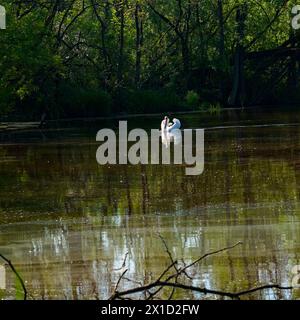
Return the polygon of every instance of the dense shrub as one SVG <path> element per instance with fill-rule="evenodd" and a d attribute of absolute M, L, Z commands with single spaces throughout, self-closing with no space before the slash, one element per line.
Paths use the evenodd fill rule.
<path fill-rule="evenodd" d="M 193 109 L 196 109 L 199 105 L 199 96 L 197 92 L 193 91 L 188 91 L 188 92 L 185 99 L 187 106 Z"/>
<path fill-rule="evenodd" d="M 107 116 L 111 114 L 112 110 L 112 99 L 108 92 L 98 89 L 89 89 L 78 87 L 72 87 L 68 85 L 64 85 L 60 87 L 59 91 L 57 107 L 62 116 L 67 117 L 94 117 Z"/>
<path fill-rule="evenodd" d="M 123 103 L 125 110 L 129 113 L 157 113 L 171 111 L 176 111 L 180 110 L 182 104 L 180 99 L 178 95 L 174 92 L 170 90 L 131 90 L 123 95 Z"/>

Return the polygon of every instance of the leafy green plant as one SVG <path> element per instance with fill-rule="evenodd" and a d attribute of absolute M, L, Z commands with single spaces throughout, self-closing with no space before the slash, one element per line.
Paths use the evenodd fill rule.
<path fill-rule="evenodd" d="M 208 110 L 210 114 L 216 114 L 216 115 L 220 114 L 221 110 L 222 112 L 222 108 L 220 104 L 221 103 L 214 103 L 216 104 L 212 104 L 210 105 Z"/>
<path fill-rule="evenodd" d="M 185 99 L 186 101 L 187 106 L 193 109 L 196 109 L 199 105 L 199 94 L 197 92 L 193 91 L 188 91 L 188 92 Z"/>

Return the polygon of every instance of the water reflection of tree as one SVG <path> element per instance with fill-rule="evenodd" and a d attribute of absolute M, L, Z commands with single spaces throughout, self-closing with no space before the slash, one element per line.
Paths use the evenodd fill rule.
<path fill-rule="evenodd" d="M 154 235 L 160 230 L 172 245 L 176 255 L 191 258 L 209 249 L 228 245 L 231 240 L 243 240 L 246 245 L 237 253 L 212 261 L 208 261 L 200 267 L 203 277 L 196 280 L 232 290 L 241 286 L 247 287 L 256 282 L 272 281 L 277 282 L 287 281 L 286 267 L 298 262 L 299 254 L 297 244 L 299 240 L 299 172 L 298 164 L 299 128 L 263 130 L 257 135 L 252 128 L 237 135 L 235 131 L 213 132 L 208 135 L 205 173 L 198 177 L 185 177 L 183 166 L 98 167 L 95 160 L 95 145 L 69 145 L 1 147 L 1 157 L 18 160 L 0 162 L 0 199 L 1 209 L 0 222 L 48 220 L 53 221 L 63 218 L 63 225 L 56 223 L 50 228 L 45 221 L 40 227 L 29 232 L 23 227 L 10 233 L 0 233 L 0 246 L 21 238 L 22 244 L 15 244 L 14 254 L 34 288 L 41 288 L 41 296 L 49 297 L 54 293 L 47 288 L 55 290 L 64 286 L 64 294 L 70 297 L 82 297 L 90 294 L 93 290 L 102 295 L 107 294 L 114 284 L 117 276 L 108 272 L 121 264 L 125 252 L 130 250 L 129 259 L 138 280 L 155 278 L 159 266 L 168 264 Z M 28 256 L 37 247 L 36 256 Z M 51 255 L 55 247 L 58 255 Z M 46 266 L 48 276 L 41 266 Z M 100 282 L 104 283 L 105 289 L 101 288 Z M 144 270 L 152 270 L 152 275 Z M 44 227 L 49 231 L 42 233 Z M 69 223 L 74 218 L 74 225 Z"/>

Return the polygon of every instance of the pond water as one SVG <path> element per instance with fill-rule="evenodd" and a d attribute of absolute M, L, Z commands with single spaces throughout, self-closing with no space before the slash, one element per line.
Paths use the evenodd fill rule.
<path fill-rule="evenodd" d="M 205 253 L 243 242 L 234 249 L 209 257 L 189 270 L 192 279 L 183 280 L 186 284 L 219 290 L 235 292 L 270 283 L 290 286 L 293 276 L 291 269 L 300 262 L 300 112 L 259 111 L 254 109 L 249 111 L 227 111 L 214 115 L 197 114 L 189 115 L 178 115 L 185 128 L 205 128 L 205 170 L 201 176 L 185 176 L 185 165 L 101 166 L 97 164 L 95 156 L 99 145 L 95 140 L 97 131 L 104 127 L 117 128 L 117 121 L 87 122 L 52 124 L 52 128 L 39 131 L 10 132 L 1 135 L 0 154 L 0 252 L 12 261 L 26 283 L 31 299 L 107 299 L 111 295 L 120 276 L 124 259 L 128 272 L 120 284 L 119 290 L 131 288 L 155 280 L 171 262 L 159 235 L 163 237 L 174 259 L 183 259 L 187 264 Z M 282 291 L 270 289 L 243 297 L 243 299 L 296 299 L 300 297 L 300 290 Z M 6 290 L 0 290 L 0 299 L 22 298 L 19 285 L 6 265 Z M 156 117 L 129 119 L 129 126 L 143 128 L 147 130 L 159 128 L 161 118 Z M 173 298 L 184 299 L 217 299 L 221 297 L 177 290 Z M 165 290 L 160 296 L 167 298 L 171 290 Z M 136 294 L 135 298 L 144 298 Z"/>

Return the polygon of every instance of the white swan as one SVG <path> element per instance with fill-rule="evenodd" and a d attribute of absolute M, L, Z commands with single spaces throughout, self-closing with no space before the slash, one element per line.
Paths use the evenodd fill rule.
<path fill-rule="evenodd" d="M 178 119 L 174 118 L 173 121 L 173 125 L 169 126 L 167 129 L 168 132 L 171 133 L 173 132 L 171 131 L 178 130 L 181 128 L 181 123 Z"/>
<path fill-rule="evenodd" d="M 162 122 L 161 125 L 161 130 L 162 132 L 167 130 L 169 126 L 169 118 L 166 116 Z"/>
<path fill-rule="evenodd" d="M 177 129 L 178 130 L 173 130 L 172 134 L 166 131 L 162 131 L 161 138 L 162 136 L 162 141 L 163 145 L 168 149 L 171 144 L 173 141 L 174 145 L 180 145 L 178 144 L 182 143 L 182 135 L 181 131 Z"/>
<path fill-rule="evenodd" d="M 161 131 L 166 131 L 170 133 L 175 130 L 179 130 L 181 128 L 181 124 L 180 120 L 179 120 L 175 118 L 173 119 L 172 123 L 169 122 L 169 118 L 166 116 L 162 122 L 161 125 Z"/>
<path fill-rule="evenodd" d="M 169 147 L 171 142 L 174 142 L 174 145 L 177 145 L 181 143 L 182 139 L 181 131 L 180 130 L 181 126 L 181 122 L 178 119 L 174 118 L 171 124 L 169 121 L 169 117 L 165 117 L 161 124 L 161 134 L 163 146 L 164 144 L 167 149 Z"/>

